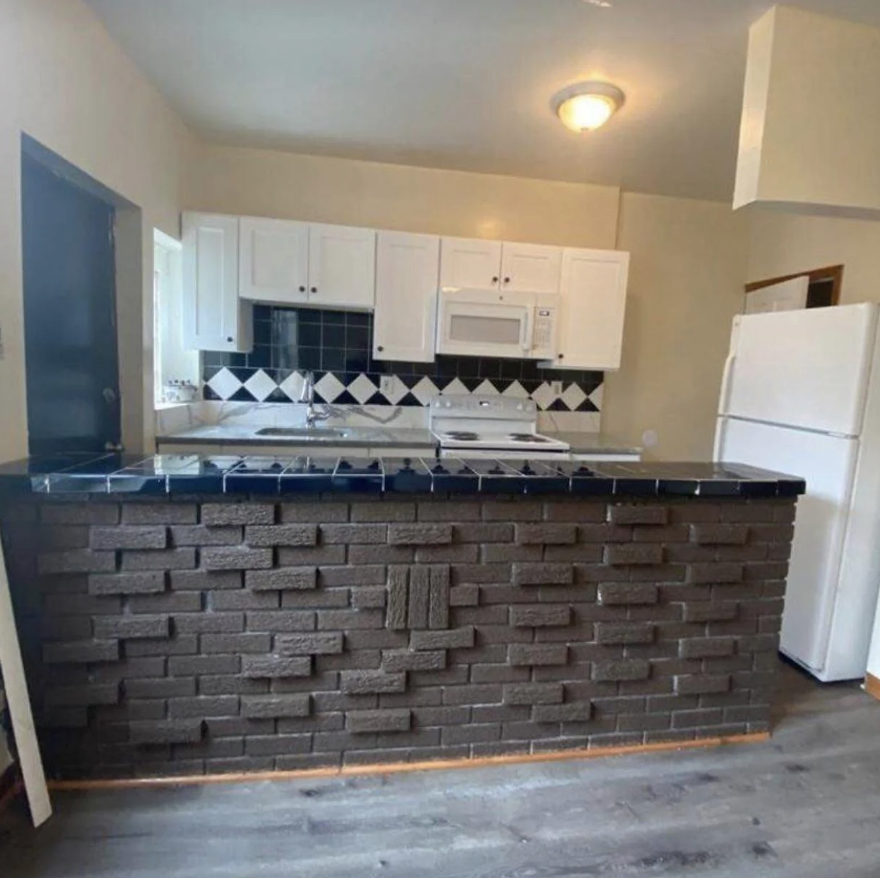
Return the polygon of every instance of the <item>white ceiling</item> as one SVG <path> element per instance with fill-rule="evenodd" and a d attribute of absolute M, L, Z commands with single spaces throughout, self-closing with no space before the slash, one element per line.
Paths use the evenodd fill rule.
<path fill-rule="evenodd" d="M 613 0 L 610 9 L 594 5 L 595 0 L 161 0 L 87 0 L 112 34 L 188 122 L 212 142 L 408 164 L 622 186 L 632 191 L 727 200 L 732 196 L 748 25 L 772 5 L 771 0 Z M 628 94 L 625 109 L 601 132 L 578 136 L 565 129 L 551 114 L 550 98 L 557 89 L 588 78 L 608 79 Z M 792 0 L 792 5 L 880 25 L 879 0 Z"/>

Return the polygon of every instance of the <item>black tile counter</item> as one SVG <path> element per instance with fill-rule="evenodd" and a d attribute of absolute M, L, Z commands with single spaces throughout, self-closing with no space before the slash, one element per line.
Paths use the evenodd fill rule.
<path fill-rule="evenodd" d="M 63 778 L 181 776 L 412 762 L 767 736 L 778 659 L 776 655 L 800 480 L 735 465 L 630 463 L 587 468 L 572 462 L 406 459 L 153 456 L 37 457 L 0 467 L 0 526 L 43 759 L 51 776 Z"/>
<path fill-rule="evenodd" d="M 302 457 L 281 458 L 256 456 L 162 455 L 144 457 L 110 454 L 97 456 L 83 455 L 36 457 L 0 466 L 0 491 L 24 490 L 44 494 L 129 494 L 162 495 L 182 493 L 283 495 L 326 493 L 380 493 L 559 494 L 647 497 L 655 496 L 794 497 L 805 492 L 804 480 L 736 464 L 673 463 L 582 464 L 568 461 L 484 460 L 416 458 Z"/>

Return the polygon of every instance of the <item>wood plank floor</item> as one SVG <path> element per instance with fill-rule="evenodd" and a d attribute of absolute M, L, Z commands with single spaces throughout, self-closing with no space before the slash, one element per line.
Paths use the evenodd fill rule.
<path fill-rule="evenodd" d="M 880 874 L 880 705 L 853 685 L 820 687 L 789 667 L 781 678 L 779 718 L 773 740 L 767 744 L 595 760 L 371 777 L 122 791 L 55 794 L 57 816 L 39 833 L 28 830 L 21 815 L 7 815 L 0 842 L 0 874 L 5 878 L 284 878 L 291 876 L 426 878 L 511 878 L 673 876 L 832 878 L 878 878 Z"/>

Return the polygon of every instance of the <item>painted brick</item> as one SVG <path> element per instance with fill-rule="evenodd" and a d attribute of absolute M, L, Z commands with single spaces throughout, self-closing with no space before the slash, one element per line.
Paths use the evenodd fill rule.
<path fill-rule="evenodd" d="M 139 616 L 99 617 L 94 620 L 94 636 L 98 639 L 162 639 L 171 637 L 171 621 L 169 616 L 137 615 Z"/>
<path fill-rule="evenodd" d="M 568 663 L 568 646 L 564 644 L 533 645 L 527 644 L 510 644 L 509 649 L 509 663 L 514 666 L 533 666 L 564 665 Z"/>
<path fill-rule="evenodd" d="M 694 601 L 696 602 L 684 604 L 684 622 L 689 623 L 698 623 L 731 621 L 737 618 L 738 612 L 737 604 L 733 602 Z"/>
<path fill-rule="evenodd" d="M 512 523 L 468 523 L 466 524 L 453 524 L 453 542 L 458 543 L 513 543 L 515 531 Z"/>
<path fill-rule="evenodd" d="M 388 569 L 386 627 L 392 630 L 401 630 L 406 629 L 408 616 L 408 568 L 402 567 L 392 567 Z"/>
<path fill-rule="evenodd" d="M 101 705 L 117 705 L 120 700 L 120 683 L 108 683 L 110 684 L 56 687 L 51 686 L 45 691 L 44 702 L 48 708 L 72 707 L 81 707 Z"/>
<path fill-rule="evenodd" d="M 592 715 L 592 706 L 589 701 L 558 704 L 536 705 L 532 710 L 532 720 L 537 723 L 549 723 L 588 722 Z"/>
<path fill-rule="evenodd" d="M 247 628 L 251 631 L 267 631 L 272 633 L 312 631 L 316 628 L 316 616 L 315 611 L 279 610 L 274 611 L 252 612 L 247 612 Z"/>
<path fill-rule="evenodd" d="M 481 505 L 476 499 L 472 501 L 464 500 L 454 500 L 450 501 L 434 500 L 417 503 L 417 516 L 419 521 L 467 522 L 476 522 L 480 520 L 481 514 Z"/>
<path fill-rule="evenodd" d="M 71 525 L 115 525 L 119 523 L 120 510 L 119 506 L 114 504 L 94 503 L 51 503 L 44 503 L 40 508 L 40 519 L 44 524 Z"/>
<path fill-rule="evenodd" d="M 273 564 L 273 554 L 272 549 L 262 548 L 251 548 L 243 546 L 212 546 L 200 548 L 200 563 L 202 568 L 209 571 L 214 570 L 255 570 L 271 568 Z"/>
<path fill-rule="evenodd" d="M 430 545 L 445 545 L 452 542 L 452 526 L 448 524 L 436 524 L 425 523 L 421 524 L 391 524 L 388 529 L 388 544 L 393 545 L 415 546 Z"/>
<path fill-rule="evenodd" d="M 347 522 L 349 517 L 349 505 L 344 502 L 337 502 L 323 499 L 318 503 L 314 501 L 283 503 L 280 508 L 280 519 L 282 523 L 326 523 Z"/>
<path fill-rule="evenodd" d="M 130 722 L 128 725 L 130 742 L 135 745 L 153 745 L 186 744 L 198 743 L 202 741 L 206 727 L 204 722 L 200 720 L 183 721 L 170 721 Z"/>
<path fill-rule="evenodd" d="M 449 627 L 450 589 L 450 570 L 448 566 L 439 565 L 430 567 L 430 594 L 428 618 L 428 627 L 432 629 L 445 629 Z"/>
<path fill-rule="evenodd" d="M 307 677 L 312 674 L 312 660 L 310 656 L 302 657 L 284 657 L 272 656 L 264 657 L 242 656 L 242 675 L 249 679 L 277 679 Z"/>
<path fill-rule="evenodd" d="M 127 657 L 151 657 L 193 655 L 198 652 L 198 638 L 194 635 L 180 635 L 172 638 L 158 639 L 130 640 L 126 643 L 125 652 Z"/>
<path fill-rule="evenodd" d="M 236 673 L 240 670 L 242 659 L 237 656 L 214 655 L 208 656 L 200 655 L 194 656 L 175 656 L 168 659 L 168 674 L 177 677 L 184 677 L 196 675 L 217 674 L 227 674 Z"/>
<path fill-rule="evenodd" d="M 91 527 L 90 543 L 91 549 L 102 550 L 135 549 L 164 549 L 167 545 L 167 528 L 160 526 L 126 527 Z"/>
<path fill-rule="evenodd" d="M 201 506 L 201 521 L 203 525 L 218 526 L 271 525 L 275 520 L 275 506 L 267 503 L 206 503 Z"/>
<path fill-rule="evenodd" d="M 238 696 L 215 696 L 207 697 L 197 696 L 197 697 L 169 699 L 168 706 L 170 719 L 184 719 L 238 716 L 240 705 Z"/>
<path fill-rule="evenodd" d="M 88 585 L 89 593 L 95 596 L 157 594 L 166 592 L 166 575 L 164 571 L 151 571 L 149 572 L 116 574 L 108 575 L 89 575 Z"/>
<path fill-rule="evenodd" d="M 220 653 L 239 654 L 267 653 L 271 645 L 270 635 L 266 633 L 239 633 L 237 634 L 208 634 L 200 635 L 200 647 L 202 652 L 207 655 Z"/>
<path fill-rule="evenodd" d="M 609 524 L 587 524 L 578 526 L 578 537 L 581 542 L 590 543 L 607 543 L 630 542 L 633 537 L 633 528 L 629 527 Z"/>
<path fill-rule="evenodd" d="M 413 630 L 410 635 L 410 644 L 412 649 L 422 651 L 469 648 L 474 647 L 474 628 L 469 626 L 444 631 L 434 630 Z"/>
<path fill-rule="evenodd" d="M 351 507 L 350 518 L 352 522 L 362 523 L 377 522 L 415 522 L 416 510 L 415 502 L 405 502 L 388 501 L 380 503 L 353 503 Z"/>
<path fill-rule="evenodd" d="M 516 529 L 516 542 L 523 545 L 536 544 L 559 545 L 576 543 L 577 535 L 577 529 L 575 524 L 561 523 L 544 523 L 540 524 L 517 524 Z"/>
<path fill-rule="evenodd" d="M 320 590 L 302 591 L 288 591 L 276 593 L 276 598 L 280 594 L 282 608 L 289 609 L 321 609 L 344 608 L 350 605 L 350 590 L 346 588 L 325 588 Z M 270 597 L 269 593 L 255 594 L 254 597 Z"/>
<path fill-rule="evenodd" d="M 164 699 L 174 697 L 191 697 L 196 695 L 196 681 L 194 677 L 186 677 L 182 678 L 148 678 L 131 680 L 125 679 L 125 693 L 128 698 L 137 699 Z"/>
<path fill-rule="evenodd" d="M 450 607 L 473 607 L 479 605 L 480 595 L 480 590 L 478 586 L 474 585 L 459 585 L 450 588 Z"/>
<path fill-rule="evenodd" d="M 653 643 L 655 634 L 655 626 L 649 623 L 607 623 L 601 622 L 596 625 L 595 631 L 597 643 L 604 645 L 611 645 L 648 644 Z"/>
<path fill-rule="evenodd" d="M 353 566 L 366 565 L 396 565 L 413 563 L 415 557 L 415 548 L 411 546 L 391 546 L 383 544 L 367 545 L 355 545 L 347 546 L 347 558 L 348 564 Z M 334 561 L 327 561 L 322 563 L 346 564 L 346 546 L 331 546 L 324 549 L 338 549 L 341 553 L 341 559 Z"/>
<path fill-rule="evenodd" d="M 43 645 L 43 661 L 48 664 L 86 664 L 118 661 L 120 657 L 119 642 L 115 640 L 106 641 L 91 640 L 62 643 L 54 643 Z"/>
<path fill-rule="evenodd" d="M 573 568 L 570 564 L 550 563 L 515 563 L 513 567 L 513 583 L 518 586 L 537 585 L 569 584 L 573 583 Z"/>
<path fill-rule="evenodd" d="M 301 695 L 245 696 L 241 697 L 241 716 L 252 719 L 291 718 L 308 717 L 311 713 L 311 697 L 308 693 Z"/>
<path fill-rule="evenodd" d="M 749 526 L 745 524 L 696 524 L 691 527 L 693 541 L 700 545 L 726 545 L 741 546 L 747 543 L 749 535 Z"/>
<path fill-rule="evenodd" d="M 320 546 L 296 548 L 292 547 L 278 547 L 276 551 L 278 566 L 286 567 L 329 565 L 341 565 L 346 563 L 346 545 Z"/>
<path fill-rule="evenodd" d="M 562 683 L 522 683 L 505 685 L 503 691 L 503 699 L 505 704 L 512 705 L 554 704 L 562 704 L 564 695 Z"/>
<path fill-rule="evenodd" d="M 182 571 L 172 571 L 168 574 L 171 591 L 206 591 L 215 592 L 219 590 L 238 590 L 242 588 L 243 580 L 243 575 L 241 571 L 221 571 L 186 570 Z"/>
<path fill-rule="evenodd" d="M 667 507 L 653 504 L 649 505 L 633 504 L 635 505 L 618 505 L 610 506 L 608 510 L 608 521 L 615 525 L 664 525 L 668 523 L 669 513 Z"/>
<path fill-rule="evenodd" d="M 239 612 L 212 612 L 189 613 L 175 614 L 174 619 L 174 627 L 177 634 L 210 633 L 239 633 L 244 631 L 244 614 Z"/>
<path fill-rule="evenodd" d="M 196 565 L 195 549 L 190 547 L 159 550 L 138 550 L 122 552 L 122 562 L 121 566 L 123 571 L 160 571 L 182 569 L 194 569 Z"/>
<path fill-rule="evenodd" d="M 383 709 L 385 710 L 351 711 L 346 714 L 346 724 L 349 732 L 353 734 L 361 734 L 385 732 L 408 732 L 411 727 L 412 712 L 408 709 Z"/>
<path fill-rule="evenodd" d="M 292 591 L 311 590 L 317 588 L 317 567 L 289 567 L 270 570 L 248 570 L 245 575 L 246 586 L 255 592 L 276 591 Z"/>
<path fill-rule="evenodd" d="M 509 500 L 497 501 L 485 501 L 482 505 L 482 517 L 484 521 L 531 522 L 541 521 L 543 516 L 543 508 L 541 502 L 524 500 L 520 498 L 510 498 Z"/>
<path fill-rule="evenodd" d="M 500 740 L 501 734 L 501 723 L 496 723 L 479 725 L 473 724 L 465 726 L 450 726 L 442 729 L 442 741 L 444 745 L 454 746 L 465 743 L 495 742 Z"/>
<path fill-rule="evenodd" d="M 443 686 L 443 705 L 460 705 L 501 704 L 503 700 L 503 689 L 501 685 L 485 684 L 481 685 L 467 685 Z"/>
<path fill-rule="evenodd" d="M 124 503 L 122 507 L 122 523 L 129 525 L 158 525 L 197 524 L 197 508 L 195 504 L 185 503 L 152 503 L 148 504 Z"/>
<path fill-rule="evenodd" d="M 359 566 L 319 567 L 320 586 L 324 588 L 330 588 L 346 586 L 359 586 L 382 585 L 386 582 L 386 568 L 382 565 L 361 565 Z"/>
<path fill-rule="evenodd" d="M 170 528 L 172 545 L 178 547 L 224 546 L 241 544 L 243 532 L 242 527 L 218 527 L 210 528 L 206 526 L 188 525 L 177 525 Z"/>
<path fill-rule="evenodd" d="M 735 646 L 735 639 L 731 637 L 708 637 L 704 638 L 683 639 L 680 643 L 680 656 L 685 659 L 723 657 L 733 655 Z"/>
<path fill-rule="evenodd" d="M 660 565 L 663 561 L 663 547 L 658 543 L 633 543 L 609 545 L 605 547 L 604 556 L 605 563 L 612 566 L 631 565 Z"/>
<path fill-rule="evenodd" d="M 275 637 L 276 648 L 281 656 L 325 655 L 334 655 L 343 653 L 343 632 L 326 632 L 323 633 L 279 635 Z"/>
<path fill-rule="evenodd" d="M 342 692 L 349 695 L 372 694 L 399 692 L 404 692 L 406 688 L 406 673 L 387 673 L 371 671 L 343 671 L 340 676 L 340 687 Z"/>
<path fill-rule="evenodd" d="M 518 606 L 511 606 L 509 612 L 510 625 L 515 628 L 532 627 L 550 627 L 569 626 L 571 619 L 571 610 L 569 606 L 539 605 L 522 605 Z"/>
<path fill-rule="evenodd" d="M 742 582 L 744 573 L 743 564 L 731 562 L 707 562 L 689 564 L 687 581 L 694 583 L 703 584 Z"/>
<path fill-rule="evenodd" d="M 659 592 L 656 585 L 644 583 L 601 583 L 598 588 L 598 603 L 603 606 L 649 605 L 657 603 L 659 599 Z"/>
<path fill-rule="evenodd" d="M 696 695 L 722 693 L 730 691 L 731 685 L 731 675 L 684 675 L 675 677 L 675 692 L 680 695 Z"/>
<path fill-rule="evenodd" d="M 424 563 L 429 564 L 476 563 L 480 558 L 481 547 L 476 544 L 461 544 L 419 546 L 415 550 L 415 563 L 420 564 Z M 483 545 L 482 551 L 491 551 L 492 547 Z"/>
<path fill-rule="evenodd" d="M 642 680 L 647 680 L 650 676 L 650 666 L 648 662 L 643 660 L 614 660 L 610 661 L 594 662 L 592 670 L 592 679 L 597 682 L 612 682 Z"/>
<path fill-rule="evenodd" d="M 445 651 L 441 650 L 434 651 L 416 652 L 405 650 L 384 650 L 382 656 L 382 669 L 388 672 L 445 670 L 447 663 L 447 656 Z"/>
<path fill-rule="evenodd" d="M 317 629 L 322 630 L 329 630 L 344 629 L 348 630 L 367 629 L 379 629 L 384 628 L 384 615 L 382 611 L 377 609 L 364 609 L 360 610 L 317 610 Z"/>
<path fill-rule="evenodd" d="M 387 543 L 388 526 L 384 524 L 320 524 L 320 537 L 322 542 L 327 545 L 340 544 L 368 544 Z"/>
<path fill-rule="evenodd" d="M 430 599 L 430 575 L 428 567 L 412 567 L 409 571 L 408 604 L 408 617 L 407 626 L 411 629 L 423 629 L 428 628 L 428 619 Z"/>
<path fill-rule="evenodd" d="M 744 654 L 750 653 L 775 652 L 778 648 L 779 642 L 779 638 L 778 634 L 759 634 L 752 636 L 744 636 L 737 638 L 737 651 Z"/>
<path fill-rule="evenodd" d="M 40 575 L 75 573 L 108 573 L 116 570 L 116 556 L 114 552 L 98 552 L 87 549 L 75 549 L 65 551 L 41 553 L 37 559 L 37 570 Z"/>
<path fill-rule="evenodd" d="M 684 524 L 673 524 L 664 526 L 637 526 L 633 528 L 633 540 L 638 543 L 663 543 L 668 545 L 685 544 L 690 540 L 690 529 Z"/>
<path fill-rule="evenodd" d="M 288 524 L 286 525 L 262 526 L 248 526 L 245 531 L 245 542 L 251 547 L 271 547 L 275 546 L 296 547 L 312 547 L 317 545 L 317 524 Z"/>

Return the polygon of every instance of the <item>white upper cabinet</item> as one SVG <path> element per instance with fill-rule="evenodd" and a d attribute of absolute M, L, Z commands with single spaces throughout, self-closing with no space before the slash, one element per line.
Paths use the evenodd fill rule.
<path fill-rule="evenodd" d="M 558 356 L 557 361 L 543 365 L 560 369 L 616 370 L 620 367 L 630 254 L 626 252 L 579 249 L 565 249 L 562 259 L 561 301 L 559 325 Z"/>
<path fill-rule="evenodd" d="M 192 350 L 246 352 L 252 349 L 252 305 L 239 301 L 239 222 L 238 217 L 189 213 L 183 215 L 183 332 L 185 348 Z"/>
<path fill-rule="evenodd" d="M 305 304 L 308 300 L 309 225 L 305 223 L 281 220 L 242 217 L 240 221 L 240 295 L 242 299 L 290 304 Z"/>
<path fill-rule="evenodd" d="M 376 234 L 374 230 L 331 225 L 310 224 L 309 229 L 309 304 L 317 306 L 372 309 L 374 305 L 376 266 Z"/>
<path fill-rule="evenodd" d="M 430 362 L 434 360 L 437 291 L 440 256 L 440 237 L 415 234 L 380 232 L 378 237 L 373 357 L 379 360 L 396 360 L 420 362 Z"/>
<path fill-rule="evenodd" d="M 555 293 L 559 292 L 561 266 L 563 250 L 558 247 L 504 242 L 502 251 L 501 289 L 522 292 Z"/>
<path fill-rule="evenodd" d="M 502 243 L 496 241 L 443 237 L 441 251 L 440 287 L 449 287 L 481 289 L 498 289 L 501 277 Z"/>

